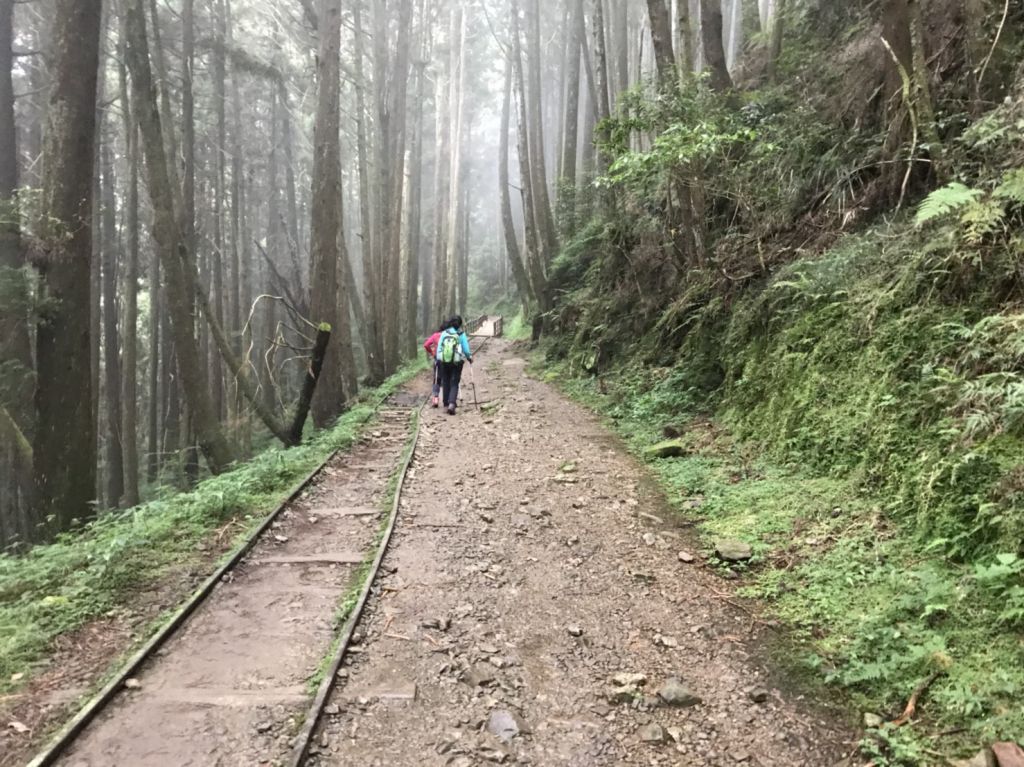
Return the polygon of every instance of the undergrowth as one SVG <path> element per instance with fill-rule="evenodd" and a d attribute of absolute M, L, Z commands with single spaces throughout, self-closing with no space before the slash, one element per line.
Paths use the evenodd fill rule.
<path fill-rule="evenodd" d="M 637 451 L 679 431 L 689 454 L 651 464 L 678 510 L 696 520 L 707 544 L 722 536 L 744 538 L 755 550 L 746 587 L 789 623 L 803 651 L 793 668 L 854 697 L 862 709 L 895 720 L 915 688 L 927 680 L 914 724 L 871 732 L 863 747 L 876 766 L 938 764 L 945 753 L 975 752 L 980 744 L 1022 736 L 1024 713 L 1015 702 L 1024 692 L 1024 240 L 1024 140 L 1024 92 L 1013 96 L 946 140 L 944 160 L 959 171 L 928 195 L 923 176 L 894 210 L 878 192 L 884 176 L 875 164 L 880 137 L 837 127 L 805 91 L 783 87 L 744 92 L 725 102 L 695 84 L 670 101 L 636 96 L 608 125 L 611 171 L 601 182 L 617 199 L 567 243 L 549 269 L 556 302 L 544 351 L 548 375 L 607 415 Z M 663 210 L 680 167 L 706 185 L 705 262 L 686 261 L 677 228 Z M 640 151 L 628 139 L 635 130 L 657 133 Z"/>
<path fill-rule="evenodd" d="M 106 514 L 78 531 L 64 535 L 52 544 L 37 546 L 23 556 L 0 555 L 0 692 L 8 692 L 25 685 L 44 664 L 55 638 L 98 618 L 113 617 L 130 610 L 131 597 L 146 590 L 172 571 L 184 572 L 201 563 L 212 536 L 230 535 L 236 543 L 244 539 L 297 483 L 334 451 L 351 447 L 365 422 L 374 414 L 377 403 L 423 369 L 419 359 L 378 388 L 363 393 L 355 406 L 344 414 L 333 428 L 313 433 L 303 445 L 290 449 L 271 447 L 228 473 L 202 481 L 194 490 L 151 501 L 133 509 Z"/>

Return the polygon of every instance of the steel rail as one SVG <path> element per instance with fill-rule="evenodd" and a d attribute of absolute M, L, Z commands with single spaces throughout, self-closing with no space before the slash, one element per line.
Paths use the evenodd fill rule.
<path fill-rule="evenodd" d="M 117 670 L 112 678 L 62 727 L 41 752 L 40 751 L 25 767 L 48 767 L 56 762 L 87 726 L 121 691 L 126 680 L 133 676 L 154 653 L 167 642 L 209 596 L 224 576 L 238 565 L 283 511 L 291 505 L 311 483 L 344 448 L 334 450 L 296 485 L 292 489 L 283 501 L 270 512 L 247 538 L 215 572 L 206 579 L 172 615 L 164 625 L 153 635 Z M 366 417 L 356 424 L 364 427 L 395 392 L 390 392 L 378 400 Z"/>

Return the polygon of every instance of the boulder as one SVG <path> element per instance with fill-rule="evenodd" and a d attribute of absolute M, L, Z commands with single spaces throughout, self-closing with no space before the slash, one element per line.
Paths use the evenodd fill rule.
<path fill-rule="evenodd" d="M 667 440 L 645 448 L 643 452 L 645 458 L 650 459 L 662 459 L 685 456 L 689 451 L 688 447 L 679 439 Z"/>
<path fill-rule="evenodd" d="M 715 553 L 721 560 L 732 563 L 745 562 L 751 559 L 753 555 L 751 546 L 745 542 L 734 539 L 721 539 L 715 542 Z"/>

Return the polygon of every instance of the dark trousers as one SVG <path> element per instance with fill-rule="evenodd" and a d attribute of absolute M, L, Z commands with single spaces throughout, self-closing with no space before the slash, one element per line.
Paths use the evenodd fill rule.
<path fill-rule="evenodd" d="M 439 362 L 439 374 L 443 395 L 443 404 L 446 406 L 457 404 L 460 383 L 464 362 L 451 363 Z"/>
<path fill-rule="evenodd" d="M 436 397 L 439 396 L 441 389 L 441 374 L 440 370 L 441 362 L 435 359 L 434 364 L 433 378 L 432 395 Z"/>

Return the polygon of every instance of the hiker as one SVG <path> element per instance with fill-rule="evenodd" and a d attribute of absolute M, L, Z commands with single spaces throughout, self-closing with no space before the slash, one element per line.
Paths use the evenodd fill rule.
<path fill-rule="evenodd" d="M 426 339 L 423 346 L 433 370 L 432 401 L 432 407 L 437 408 L 439 405 L 439 396 L 441 387 L 440 372 L 440 363 L 437 356 L 438 346 L 441 335 L 449 325 L 447 321 L 440 325 L 439 330 L 434 333 Z"/>
<path fill-rule="evenodd" d="M 457 314 L 449 320 L 438 342 L 436 356 L 439 366 L 439 376 L 442 388 L 444 405 L 449 415 L 455 415 L 461 377 L 464 362 L 472 363 L 472 356 L 467 335 L 462 331 L 463 321 Z"/>

